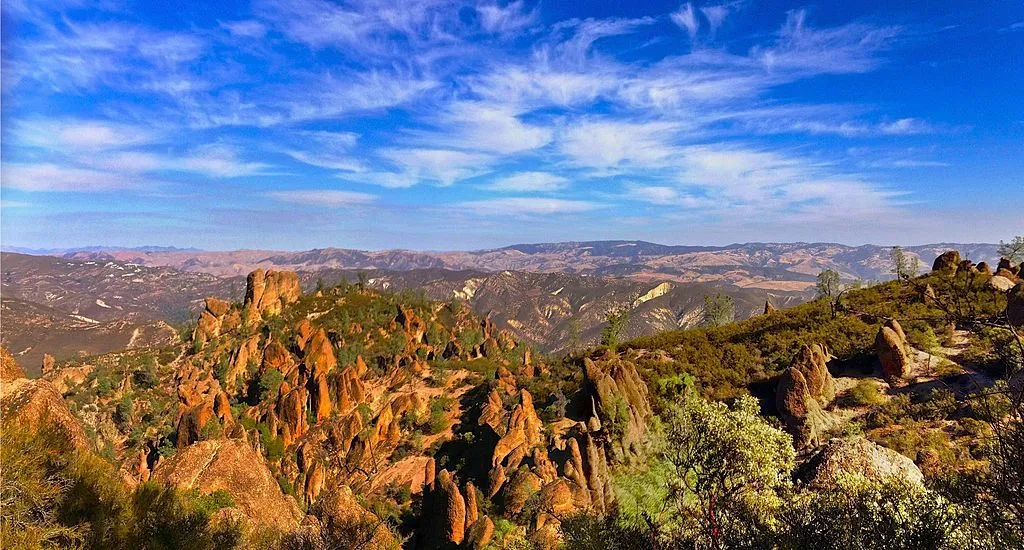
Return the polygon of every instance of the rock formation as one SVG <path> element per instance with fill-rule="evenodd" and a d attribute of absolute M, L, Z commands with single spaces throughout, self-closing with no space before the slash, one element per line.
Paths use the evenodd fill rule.
<path fill-rule="evenodd" d="M 951 250 L 943 253 L 936 258 L 933 264 L 932 270 L 935 272 L 951 273 L 955 273 L 961 261 L 961 257 L 959 252 L 955 250 Z"/>
<path fill-rule="evenodd" d="M 622 460 L 641 454 L 652 412 L 648 399 L 646 383 L 641 379 L 632 363 L 615 357 L 607 356 L 599 361 L 594 361 L 589 358 L 584 359 L 584 375 L 586 388 L 592 398 L 601 422 L 611 421 L 621 425 L 615 426 L 621 437 L 610 442 L 615 459 Z M 626 412 L 626 418 L 621 417 L 622 410 Z"/>
<path fill-rule="evenodd" d="M 771 301 L 766 299 L 764 308 L 763 313 L 767 315 L 777 310 L 777 308 L 770 302 Z"/>
<path fill-rule="evenodd" d="M 872 480 L 880 481 L 892 478 L 923 488 L 923 474 L 912 460 L 895 451 L 876 444 L 860 436 L 849 439 L 833 439 L 798 471 L 797 477 L 812 487 L 831 487 L 836 485 L 838 479 L 844 475 L 860 475 Z"/>
<path fill-rule="evenodd" d="M 271 525 L 287 532 L 296 528 L 302 515 L 294 500 L 282 493 L 277 481 L 267 467 L 262 457 L 243 442 L 235 440 L 211 440 L 197 443 L 179 451 L 174 456 L 161 460 L 152 474 L 152 480 L 186 490 L 195 489 L 202 494 L 209 494 L 218 490 L 227 492 L 235 503 L 235 507 L 246 517 L 259 524 Z"/>
<path fill-rule="evenodd" d="M 776 407 L 787 429 L 793 435 L 796 448 L 815 446 L 821 443 L 827 431 L 836 427 L 837 423 L 824 410 L 835 398 L 835 382 L 827 367 L 829 355 L 823 346 L 816 344 L 812 346 L 804 346 L 794 359 L 792 365 L 780 378 L 776 391 Z"/>
<path fill-rule="evenodd" d="M 912 360 L 908 343 L 905 334 L 897 320 L 891 319 L 881 326 L 876 336 L 874 346 L 882 367 L 883 374 L 888 381 L 893 382 L 901 380 L 909 375 Z"/>
<path fill-rule="evenodd" d="M 28 379 L 6 349 L 0 347 L 0 419 L 6 425 L 16 425 L 35 433 L 50 430 L 58 437 L 68 442 L 75 448 L 86 448 L 89 444 L 82 425 L 69 409 L 60 392 L 50 381 L 43 379 Z"/>
<path fill-rule="evenodd" d="M 248 275 L 243 309 L 250 314 L 250 319 L 266 315 L 272 316 L 279 314 L 284 306 L 297 301 L 301 293 L 298 276 L 295 272 L 287 271 L 278 271 L 257 269 Z"/>
<path fill-rule="evenodd" d="M 1006 312 L 1009 322 L 1016 326 L 1024 326 L 1024 282 L 1016 284 L 1009 292 Z"/>

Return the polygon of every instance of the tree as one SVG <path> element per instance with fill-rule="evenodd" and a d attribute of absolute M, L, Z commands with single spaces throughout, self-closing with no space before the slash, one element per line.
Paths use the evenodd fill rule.
<path fill-rule="evenodd" d="M 790 436 L 761 418 L 757 399 L 741 395 L 730 408 L 719 402 L 709 402 L 694 394 L 688 394 L 682 406 L 671 406 L 665 416 L 666 442 L 664 456 L 675 472 L 669 481 L 669 501 L 678 517 L 680 547 L 716 548 L 745 547 L 769 528 L 781 502 L 780 494 L 791 486 L 790 475 L 795 463 L 795 454 Z"/>
<path fill-rule="evenodd" d="M 894 246 L 890 251 L 890 257 L 892 264 L 892 268 L 891 273 L 895 274 L 898 280 L 905 280 L 913 277 L 918 274 L 920 267 L 920 259 L 916 256 L 909 257 L 900 246 Z"/>
<path fill-rule="evenodd" d="M 839 273 L 833 269 L 828 269 L 821 272 L 817 277 L 817 282 L 816 286 L 818 298 L 830 300 L 839 294 L 841 290 L 841 282 Z"/>
<path fill-rule="evenodd" d="M 717 327 L 733 321 L 735 316 L 733 297 L 723 294 L 715 294 L 713 295 L 705 295 L 704 300 L 704 312 L 701 324 L 704 327 Z"/>
<path fill-rule="evenodd" d="M 998 249 L 998 254 L 1002 257 L 1009 259 L 1012 263 L 1020 263 L 1024 262 L 1024 236 L 1015 236 L 1008 242 L 1004 242 L 1001 240 Z"/>
<path fill-rule="evenodd" d="M 832 318 L 836 318 L 839 308 L 841 299 L 844 293 L 852 287 L 846 287 L 842 284 L 839 273 L 832 269 L 828 269 L 818 274 L 816 286 L 818 298 L 826 301 L 829 305 Z"/>
<path fill-rule="evenodd" d="M 614 351 L 620 342 L 620 336 L 628 321 L 629 317 L 629 311 L 626 307 L 611 308 L 606 315 L 607 326 L 601 331 L 601 344 Z"/>

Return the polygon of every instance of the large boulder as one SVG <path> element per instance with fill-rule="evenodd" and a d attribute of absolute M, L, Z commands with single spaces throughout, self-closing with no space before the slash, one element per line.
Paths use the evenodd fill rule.
<path fill-rule="evenodd" d="M 876 336 L 874 347 L 880 361 L 883 373 L 886 379 L 892 383 L 903 379 L 909 375 L 911 363 L 910 349 L 905 334 L 897 320 L 891 319 L 881 326 Z"/>
<path fill-rule="evenodd" d="M 837 422 L 823 410 L 834 399 L 836 390 L 834 380 L 827 368 L 828 354 L 824 347 L 816 344 L 812 346 L 804 346 L 794 359 L 790 368 L 781 376 L 776 389 L 776 406 L 785 426 L 794 438 L 794 443 L 797 448 L 812 447 L 819 445 L 823 440 L 827 432 L 837 427 Z"/>
<path fill-rule="evenodd" d="M 224 490 L 230 495 L 237 510 L 256 524 L 273 526 L 283 531 L 291 531 L 297 527 L 302 515 L 295 501 L 282 493 L 277 480 L 267 467 L 264 459 L 247 444 L 239 440 L 211 440 L 200 442 L 183 449 L 171 457 L 160 460 L 150 479 L 185 490 L 198 490 L 202 495 Z"/>
<path fill-rule="evenodd" d="M 936 272 L 951 273 L 955 273 L 961 262 L 961 257 L 959 252 L 955 250 L 950 250 L 938 256 L 935 260 L 933 264 L 932 270 Z"/>
<path fill-rule="evenodd" d="M 6 425 L 16 425 L 34 433 L 50 431 L 76 448 L 86 448 L 89 444 L 81 423 L 69 409 L 61 394 L 54 384 L 44 379 L 30 379 L 21 377 L 9 378 L 18 374 L 10 362 L 3 360 L 3 379 L 0 385 L 0 419 Z"/>
<path fill-rule="evenodd" d="M 809 486 L 825 488 L 834 487 L 842 476 L 858 475 L 877 481 L 896 479 L 914 486 L 923 487 L 923 474 L 912 460 L 895 451 L 878 445 L 862 437 L 856 437 L 849 439 L 833 439 L 820 451 L 799 469 L 796 476 Z"/>

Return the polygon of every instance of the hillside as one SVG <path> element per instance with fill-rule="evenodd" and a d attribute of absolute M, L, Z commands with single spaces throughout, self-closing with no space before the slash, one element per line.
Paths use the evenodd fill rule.
<path fill-rule="evenodd" d="M 669 331 L 632 340 L 615 349 L 595 348 L 560 357 L 544 356 L 462 303 L 431 301 L 418 292 L 382 292 L 360 282 L 302 292 L 297 273 L 251 272 L 241 303 L 208 297 L 188 341 L 159 349 L 125 351 L 58 365 L 36 382 L 4 367 L 5 379 L 22 397 L 4 397 L 4 430 L 21 446 L 44 445 L 10 424 L 45 395 L 50 410 L 67 409 L 62 429 L 84 434 L 68 456 L 82 457 L 52 466 L 63 477 L 89 488 L 82 497 L 94 525 L 120 521 L 135 527 L 147 494 L 172 491 L 152 502 L 163 510 L 152 531 L 76 529 L 75 539 L 90 547 L 120 547 L 128 539 L 198 547 L 614 548 L 731 547 L 807 548 L 829 543 L 838 548 L 883 548 L 895 537 L 925 537 L 925 548 L 1018 547 L 1021 517 L 1013 509 L 1016 442 L 993 447 L 993 438 L 1019 429 L 1021 409 L 1011 397 L 1019 388 L 1020 346 L 1009 327 L 1024 324 L 1024 293 L 1019 267 L 1004 261 L 997 271 L 947 254 L 928 275 L 858 289 L 716 327 Z M 88 494 L 106 494 L 114 508 L 88 506 Z M 75 469 L 80 460 L 100 465 L 90 477 Z M 837 530 L 856 518 L 861 530 Z M 59 522 L 82 517 L 65 509 Z M 199 526 L 183 531 L 176 524 L 187 521 Z"/>
<path fill-rule="evenodd" d="M 241 276 L 256 268 L 270 268 L 300 271 L 318 271 L 323 269 L 404 270 L 441 268 L 449 270 L 473 270 L 490 272 L 517 271 L 627 277 L 645 281 L 708 282 L 767 290 L 805 290 L 813 286 L 814 278 L 823 269 L 835 269 L 848 279 L 881 280 L 890 278 L 889 247 L 874 245 L 852 246 L 830 243 L 751 243 L 714 247 L 662 245 L 640 241 L 594 241 L 541 244 L 525 244 L 475 251 L 428 252 L 400 250 L 367 251 L 331 248 L 297 252 L 249 250 L 217 252 L 181 250 L 120 249 L 68 251 L 65 258 L 97 261 L 113 260 L 151 266 L 164 266 L 222 276 Z M 977 261 L 993 262 L 998 259 L 997 245 L 941 243 L 906 247 L 907 253 L 920 258 L 923 270 L 944 250 L 957 249 Z"/>

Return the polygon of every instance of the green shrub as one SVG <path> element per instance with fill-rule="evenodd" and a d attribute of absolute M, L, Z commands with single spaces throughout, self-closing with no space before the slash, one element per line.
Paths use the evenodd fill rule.
<path fill-rule="evenodd" d="M 884 400 L 877 383 L 871 380 L 864 379 L 859 381 L 855 387 L 850 390 L 850 401 L 853 405 L 860 406 L 873 406 L 881 404 Z"/>

